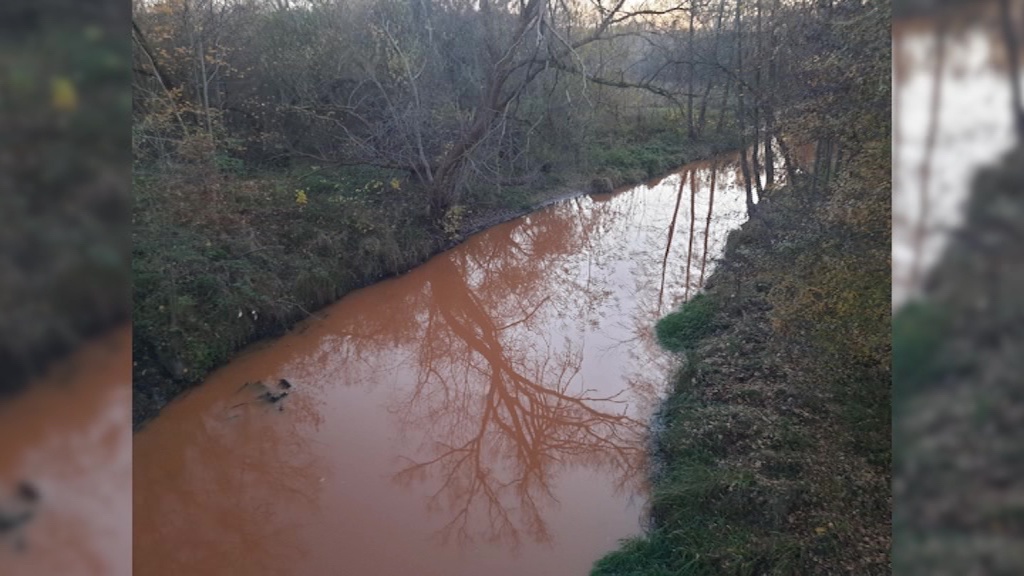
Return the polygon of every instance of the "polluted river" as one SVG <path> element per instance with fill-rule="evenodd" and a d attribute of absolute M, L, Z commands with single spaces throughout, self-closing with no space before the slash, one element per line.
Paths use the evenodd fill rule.
<path fill-rule="evenodd" d="M 82 346 L 73 354 L 60 361 L 18 395 L 0 400 L 0 575 L 9 576 L 92 575 L 126 576 L 131 574 L 132 508 L 131 358 L 131 328 L 125 324 Z"/>
<path fill-rule="evenodd" d="M 594 562 L 624 538 L 640 534 L 644 526 L 647 424 L 661 397 L 674 361 L 652 338 L 655 320 L 698 292 L 723 251 L 727 234 L 747 219 L 737 155 L 689 164 L 665 178 L 613 193 L 566 200 L 481 232 L 407 273 L 350 294 L 276 340 L 255 345 L 166 408 L 134 436 L 134 574 L 378 574 L 459 575 L 586 574 Z"/>

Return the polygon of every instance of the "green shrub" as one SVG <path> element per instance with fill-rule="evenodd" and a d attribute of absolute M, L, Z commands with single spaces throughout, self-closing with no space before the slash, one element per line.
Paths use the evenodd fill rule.
<path fill-rule="evenodd" d="M 712 320 L 714 313 L 714 302 L 704 294 L 699 294 L 682 306 L 679 311 L 668 314 L 656 324 L 656 334 L 658 341 L 665 349 L 675 352 L 692 349 L 697 342 L 709 333 L 713 327 Z"/>
<path fill-rule="evenodd" d="M 236 158 L 224 153 L 218 153 L 214 158 L 215 165 L 223 173 L 239 176 L 245 174 L 245 165 L 242 159 Z"/>

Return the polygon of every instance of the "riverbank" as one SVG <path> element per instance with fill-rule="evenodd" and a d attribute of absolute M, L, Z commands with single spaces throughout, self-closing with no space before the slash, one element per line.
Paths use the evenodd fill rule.
<path fill-rule="evenodd" d="M 176 167 L 175 173 L 136 173 L 133 268 L 135 280 L 133 358 L 133 423 L 136 429 L 168 403 L 250 343 L 284 333 L 291 326 L 353 290 L 409 270 L 474 233 L 563 199 L 638 183 L 688 162 L 706 158 L 736 147 L 731 137 L 690 143 L 672 132 L 646 139 L 593 150 L 587 163 L 593 170 L 539 173 L 532 181 L 503 189 L 470 192 L 444 222 L 434 223 L 426 218 L 426 200 L 403 175 L 376 169 L 306 167 L 299 173 L 232 174 L 229 170 Z"/>
<path fill-rule="evenodd" d="M 663 347 L 680 352 L 682 362 L 662 411 L 662 428 L 653 442 L 657 473 L 652 479 L 651 528 L 646 535 L 629 541 L 594 565 L 594 575 L 830 574 L 889 574 L 890 565 L 890 349 L 889 190 L 885 150 L 878 150 L 873 162 L 860 162 L 827 189 L 816 192 L 806 179 L 777 192 L 759 206 L 757 215 L 730 235 L 724 257 L 702 294 L 659 322 L 656 332 Z"/>
<path fill-rule="evenodd" d="M 1024 278 L 1021 274 L 1024 254 L 1019 241 L 1024 230 L 1024 201 L 1019 193 L 1024 182 L 1024 149 L 1019 147 L 975 176 L 961 229 L 951 236 L 945 252 L 924 283 L 924 293 L 900 309 L 893 319 L 894 496 L 899 504 L 894 511 L 894 563 L 899 574 L 1021 573 L 1024 569 L 1021 541 L 1024 536 L 1024 518 L 1021 514 L 1022 462 L 1019 458 L 1024 417 L 1021 407 L 1020 349 L 1024 343 Z"/>
<path fill-rule="evenodd" d="M 99 18 L 93 7 L 74 3 L 58 8 L 37 3 L 23 3 L 17 7 L 5 4 L 0 24 L 4 31 L 0 36 L 0 121 L 5 139 L 0 154 L 0 392 L 0 402 L 20 392 L 47 372 L 50 365 L 73 353 L 79 346 L 125 322 L 130 315 L 129 239 L 129 183 L 123 172 L 123 158 L 129 142 L 127 131 L 110 127 L 123 125 L 131 110 L 130 90 L 124 79 L 131 53 L 123 37 L 123 24 Z M 48 25 L 35 29 L 26 23 L 38 18 Z"/>

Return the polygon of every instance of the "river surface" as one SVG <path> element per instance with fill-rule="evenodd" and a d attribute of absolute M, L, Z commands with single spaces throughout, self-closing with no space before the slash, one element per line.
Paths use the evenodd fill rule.
<path fill-rule="evenodd" d="M 928 270 L 938 261 L 953 231 L 962 223 L 965 203 L 969 196 L 973 178 L 980 168 L 993 164 L 1015 144 L 1011 111 L 1011 87 L 1008 79 L 1006 50 L 1000 30 L 1000 18 L 994 3 L 982 3 L 948 15 L 944 30 L 937 19 L 898 21 L 893 23 L 893 308 L 920 293 Z"/>
<path fill-rule="evenodd" d="M 654 321 L 697 291 L 712 270 L 730 231 L 747 219 L 735 156 L 691 164 L 664 179 L 617 193 L 568 200 L 485 231 L 406 274 L 352 293 L 277 340 L 253 347 L 173 403 L 134 437 L 134 573 L 138 575 L 225 574 L 283 574 L 466 575 L 583 574 L 622 538 L 640 534 L 645 517 L 645 424 L 661 395 L 673 362 L 652 340 Z M 289 393 L 273 404 L 259 397 Z"/>
<path fill-rule="evenodd" d="M 131 331 L 127 325 L 81 347 L 76 353 L 52 367 L 47 375 L 13 398 L 0 402 L 0 574 L 7 576 L 48 576 L 52 575 L 127 576 L 131 573 L 132 514 L 131 351 Z M 29 485 L 36 498 L 19 497 L 17 485 Z"/>

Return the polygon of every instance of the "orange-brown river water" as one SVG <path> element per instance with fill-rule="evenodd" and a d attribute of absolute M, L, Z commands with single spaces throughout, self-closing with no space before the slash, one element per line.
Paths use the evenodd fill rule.
<path fill-rule="evenodd" d="M 474 576 L 587 574 L 593 562 L 624 538 L 641 533 L 645 502 L 645 429 L 673 363 L 652 341 L 654 320 L 697 291 L 723 248 L 726 235 L 746 218 L 735 157 L 689 165 L 660 181 L 614 194 L 569 200 L 485 231 L 406 274 L 350 294 L 278 340 L 253 347 L 167 408 L 134 437 L 134 573 L 141 576 L 245 574 Z M 261 394 L 289 393 L 273 404 L 260 399 Z"/>
<path fill-rule="evenodd" d="M 127 325 L 93 341 L 53 367 L 47 376 L 29 386 L 24 393 L 0 403 L 0 574 L 15 576 L 128 576 L 131 572 L 132 439 L 131 428 L 131 333 Z M 33 497 L 19 496 L 18 485 L 28 485 Z"/>

